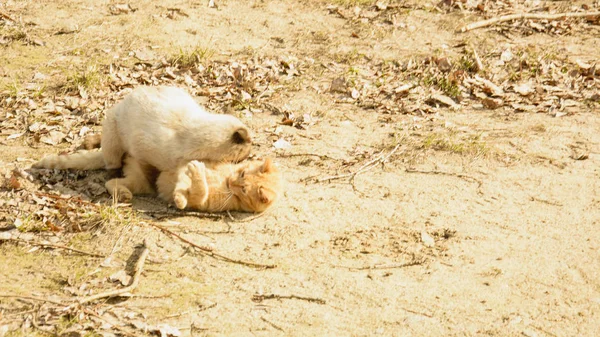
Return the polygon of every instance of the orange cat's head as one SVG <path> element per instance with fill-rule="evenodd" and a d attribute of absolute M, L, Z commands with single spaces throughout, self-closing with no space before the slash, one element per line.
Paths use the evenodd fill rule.
<path fill-rule="evenodd" d="M 281 192 L 282 179 L 279 171 L 270 158 L 266 158 L 264 162 L 242 166 L 228 178 L 228 186 L 235 196 L 239 198 L 242 203 L 255 212 L 263 212 L 275 202 Z"/>

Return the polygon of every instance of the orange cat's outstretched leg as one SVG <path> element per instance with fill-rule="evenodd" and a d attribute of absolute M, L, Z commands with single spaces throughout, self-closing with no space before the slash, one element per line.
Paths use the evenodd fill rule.
<path fill-rule="evenodd" d="M 192 161 L 187 164 L 185 169 L 180 171 L 173 194 L 174 201 L 177 208 L 183 209 L 187 206 L 190 199 L 193 199 L 195 206 L 207 203 L 209 189 L 208 188 L 208 183 L 206 179 L 206 167 L 204 163 L 197 161 Z"/>

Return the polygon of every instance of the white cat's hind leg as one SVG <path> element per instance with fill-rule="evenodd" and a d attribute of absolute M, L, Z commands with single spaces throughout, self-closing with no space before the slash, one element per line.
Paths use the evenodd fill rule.
<path fill-rule="evenodd" d="M 119 135 L 115 116 L 113 111 L 108 111 L 105 119 L 103 123 L 102 132 L 101 147 L 104 159 L 106 169 L 116 169 L 122 167 L 122 160 L 125 153 Z"/>

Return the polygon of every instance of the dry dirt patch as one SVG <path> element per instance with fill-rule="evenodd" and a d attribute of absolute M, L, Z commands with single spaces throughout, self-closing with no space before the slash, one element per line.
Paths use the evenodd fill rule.
<path fill-rule="evenodd" d="M 4 264 L 0 271 L 0 336 L 214 335 L 388 335 L 595 336 L 600 318 L 599 221 L 599 130 L 598 16 L 549 20 L 512 20 L 464 33 L 454 32 L 465 24 L 506 14 L 599 11 L 596 2 L 493 1 L 383 2 L 334 0 L 289 2 L 255 1 L 176 2 L 140 1 L 129 3 L 7 1 L 0 6 L 0 169 L 4 177 L 0 194 L 0 246 Z M 140 197 L 131 205 L 114 205 L 101 186 L 111 173 L 34 171 L 27 168 L 44 154 L 75 150 L 86 134 L 98 131 L 104 111 L 134 86 L 166 84 L 185 87 L 211 110 L 240 116 L 256 133 L 255 156 L 276 156 L 288 183 L 280 204 L 259 218 L 241 214 L 200 215 L 176 213 L 152 197 Z M 132 294 L 86 302 L 88 296 L 127 287 L 141 258 L 144 263 Z M 140 244 L 144 241 L 149 253 L 144 261 Z"/>

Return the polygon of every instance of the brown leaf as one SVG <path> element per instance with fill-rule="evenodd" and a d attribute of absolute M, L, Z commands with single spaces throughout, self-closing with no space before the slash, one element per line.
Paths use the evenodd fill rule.
<path fill-rule="evenodd" d="M 21 189 L 22 186 L 15 171 L 12 171 L 10 178 L 8 180 L 8 188 L 16 190 Z"/>
<path fill-rule="evenodd" d="M 441 104 L 442 106 L 446 106 L 450 107 L 454 109 L 459 109 L 460 105 L 456 103 L 453 99 L 447 96 L 440 94 L 433 94 L 428 101 L 430 103 L 437 104 Z"/>
<path fill-rule="evenodd" d="M 503 101 L 500 99 L 484 98 L 482 101 L 483 106 L 488 109 L 496 109 L 502 106 L 503 105 Z"/>
<path fill-rule="evenodd" d="M 445 57 L 441 58 L 437 58 L 435 61 L 439 69 L 443 72 L 447 72 L 451 70 L 452 69 L 452 65 L 449 59 Z"/>
<path fill-rule="evenodd" d="M 344 77 L 334 78 L 331 84 L 330 89 L 331 92 L 346 93 L 348 89 L 346 81 Z"/>

